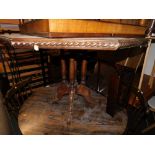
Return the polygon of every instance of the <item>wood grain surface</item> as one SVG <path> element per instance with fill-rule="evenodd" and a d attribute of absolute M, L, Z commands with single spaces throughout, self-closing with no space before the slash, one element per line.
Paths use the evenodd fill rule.
<path fill-rule="evenodd" d="M 37 88 L 30 98 L 25 102 L 20 111 L 18 120 L 20 129 L 23 134 L 34 135 L 41 135 L 45 134 L 54 135 L 67 135 L 74 134 L 78 135 L 80 134 L 84 135 L 93 134 L 122 134 L 126 128 L 127 122 L 127 116 L 124 110 L 119 112 L 113 117 L 106 113 L 106 98 L 92 91 L 92 96 L 98 101 L 95 107 L 91 108 L 86 105 L 83 97 L 76 95 L 74 99 L 72 111 L 72 117 L 70 117 L 69 108 L 69 100 L 68 96 L 64 96 L 60 101 L 55 102 L 56 95 L 59 84 L 55 84 L 55 85 L 48 87 Z M 69 123 L 68 121 L 69 117 L 73 119 Z"/>
<path fill-rule="evenodd" d="M 134 25 L 125 24 L 127 22 L 124 22 L 124 24 L 105 21 L 96 20 L 76 19 L 39 19 L 41 20 L 37 20 L 26 23 L 21 25 L 20 28 L 21 32 L 23 33 L 32 34 L 36 34 L 40 35 L 41 34 L 45 36 L 53 37 L 53 33 L 54 35 L 54 37 L 64 37 L 64 33 L 66 37 L 71 35 L 72 33 L 72 36 L 79 34 L 80 34 L 82 37 L 84 33 L 86 37 L 88 33 L 88 37 L 90 35 L 90 33 L 92 38 L 94 33 L 96 37 L 97 36 L 101 36 L 100 33 L 103 36 L 107 34 L 114 34 L 133 35 L 144 35 L 146 30 L 146 26 Z M 55 35 L 58 34 L 57 36 Z"/>

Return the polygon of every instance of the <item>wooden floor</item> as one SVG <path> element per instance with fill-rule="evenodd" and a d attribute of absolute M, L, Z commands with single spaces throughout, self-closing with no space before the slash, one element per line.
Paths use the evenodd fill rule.
<path fill-rule="evenodd" d="M 68 96 L 64 96 L 60 101 L 56 102 L 54 100 L 54 96 L 56 96 L 56 91 L 59 84 L 49 87 L 42 87 L 35 90 L 30 98 L 25 102 L 20 111 L 18 122 L 19 122 L 19 126 L 21 130 L 22 134 L 29 134 L 33 135 L 37 134 L 41 135 L 45 134 L 54 135 L 52 134 L 61 135 L 67 135 L 74 134 L 78 135 L 80 134 L 84 135 L 89 134 L 122 134 L 125 129 L 127 124 L 127 120 L 126 111 L 120 111 L 113 117 L 106 113 L 106 98 L 92 91 L 92 95 L 97 99 L 97 104 L 94 108 L 86 107 L 85 101 L 84 101 L 83 97 L 79 96 L 75 96 L 74 102 L 73 104 L 72 113 L 69 112 L 69 100 Z"/>

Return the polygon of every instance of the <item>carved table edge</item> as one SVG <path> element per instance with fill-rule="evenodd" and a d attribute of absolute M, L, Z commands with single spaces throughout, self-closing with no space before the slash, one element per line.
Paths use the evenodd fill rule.
<path fill-rule="evenodd" d="M 60 39 L 54 38 L 50 39 L 46 38 L 36 39 L 32 39 L 30 40 L 25 38 L 20 40 L 21 39 L 13 39 L 5 37 L 0 36 L 0 44 L 6 46 L 11 46 L 15 48 L 34 48 L 35 44 L 36 45 L 40 48 L 55 49 L 74 49 L 97 50 L 110 50 L 114 51 L 119 49 L 130 48 L 141 46 L 145 46 L 147 43 L 147 39 L 143 38 L 101 38 L 90 38 L 92 39 L 84 38 L 64 38 Z"/>

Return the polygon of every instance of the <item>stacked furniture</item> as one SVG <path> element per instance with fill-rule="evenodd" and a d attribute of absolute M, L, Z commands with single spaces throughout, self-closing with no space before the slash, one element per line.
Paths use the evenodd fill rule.
<path fill-rule="evenodd" d="M 77 62 L 72 53 L 69 62 L 69 71 L 67 71 L 66 62 L 63 56 L 60 61 L 61 63 L 61 69 L 62 81 L 49 87 L 42 87 L 35 90 L 22 104 L 18 111 L 19 115 L 18 116 L 19 128 L 23 134 L 114 134 L 133 133 L 137 133 L 137 127 L 139 123 L 144 118 L 145 107 L 140 91 L 134 90 L 134 95 L 140 104 L 136 107 L 128 108 L 128 100 L 130 96 L 130 91 L 127 91 L 126 99 L 124 104 L 119 104 L 122 97 L 119 89 L 121 84 L 122 74 L 114 75 L 109 82 L 110 88 L 108 92 L 107 103 L 105 102 L 105 98 L 101 94 L 97 94 L 86 85 L 87 60 L 85 57 L 81 57 L 82 61 L 81 68 L 81 80 L 79 83 L 76 78 L 77 72 Z M 8 51 L 13 49 L 17 51 L 20 49 L 35 50 L 40 52 L 46 49 L 50 49 L 50 53 L 52 54 L 52 49 L 63 49 L 64 52 L 77 53 L 80 51 L 84 53 L 94 51 L 105 58 L 107 55 L 112 54 L 113 58 L 107 57 L 108 63 L 114 67 L 116 62 L 114 58 L 119 59 L 120 61 L 128 57 L 133 53 L 138 55 L 147 45 L 147 39 L 144 38 L 147 27 L 146 25 L 135 25 L 115 23 L 111 23 L 95 20 L 33 20 L 26 23 L 21 22 L 20 25 L 21 32 L 30 35 L 20 34 L 14 34 L 10 35 L 6 34 L 0 37 L 0 41 L 2 48 Z M 17 72 L 13 72 L 13 77 L 15 80 L 15 90 L 21 79 L 19 72 L 19 66 L 12 65 Z M 13 52 L 11 56 L 14 65 L 18 62 Z M 138 120 L 134 120 L 134 128 L 130 128 L 133 118 L 137 118 Z M 133 109 L 132 120 L 129 114 L 130 109 Z M 118 73 L 122 73 L 120 68 Z M 41 73 L 45 74 L 45 70 Z M 109 132 L 108 128 L 112 130 Z"/>

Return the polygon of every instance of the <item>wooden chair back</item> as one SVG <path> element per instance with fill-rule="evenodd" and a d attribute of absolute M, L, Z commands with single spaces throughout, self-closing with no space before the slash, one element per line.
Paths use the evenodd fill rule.
<path fill-rule="evenodd" d="M 27 98 L 31 95 L 32 91 L 30 86 L 29 85 L 30 81 L 31 83 L 31 78 L 28 78 L 28 79 L 21 81 L 16 84 L 9 90 L 8 91 L 5 97 L 6 102 L 6 106 L 9 114 L 17 119 L 18 117 L 19 110 L 22 105 Z"/>

